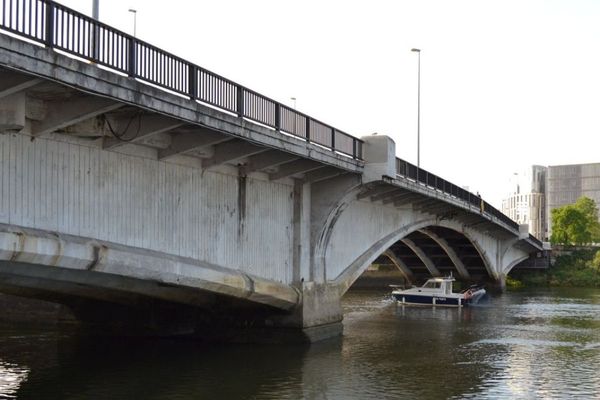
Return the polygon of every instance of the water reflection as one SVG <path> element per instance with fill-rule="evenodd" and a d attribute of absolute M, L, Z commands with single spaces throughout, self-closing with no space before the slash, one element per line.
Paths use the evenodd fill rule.
<path fill-rule="evenodd" d="M 0 360 L 0 395 L 4 398 L 11 399 L 16 398 L 16 394 L 22 382 L 27 378 L 29 371 L 27 368 L 23 368 L 13 364 L 6 363 Z"/>
<path fill-rule="evenodd" d="M 351 292 L 344 300 L 345 334 L 343 339 L 325 342 L 311 346 L 260 346 L 228 345 L 212 346 L 172 340 L 136 341 L 85 339 L 57 333 L 0 328 L 0 398 L 39 399 L 141 398 L 148 399 L 247 399 L 357 399 L 528 398 L 600 397 L 600 374 L 596 373 L 600 360 L 600 305 L 597 300 L 599 292 L 541 292 L 508 294 L 494 299 L 488 306 L 458 310 L 446 308 L 419 308 L 396 306 L 386 292 Z"/>

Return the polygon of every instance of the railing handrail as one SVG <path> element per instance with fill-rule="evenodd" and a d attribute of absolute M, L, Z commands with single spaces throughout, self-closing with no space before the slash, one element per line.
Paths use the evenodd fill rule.
<path fill-rule="evenodd" d="M 400 158 L 396 158 L 396 174 L 403 177 L 440 191 L 445 194 L 467 202 L 479 208 L 482 213 L 487 213 L 495 217 L 514 229 L 519 230 L 519 224 L 481 198 L 480 196 L 472 193 L 422 168 L 420 168 Z M 529 239 L 542 246 L 542 243 L 536 238 L 529 234 Z M 416 171 L 414 174 L 406 173 L 408 171 Z M 432 179 L 434 184 L 429 184 Z"/>
<path fill-rule="evenodd" d="M 309 116 L 196 64 L 191 62 L 52 0 L 0 0 L 0 28 L 41 43 L 50 48 L 56 48 L 86 60 L 126 73 L 131 77 L 190 97 L 191 100 L 204 102 L 224 111 L 234 112 L 239 116 L 311 142 L 310 123 L 314 122 L 331 131 L 331 137 L 326 141 L 319 141 L 318 144 L 332 151 L 362 161 L 362 140 L 332 126 Z M 292 114 L 294 118 L 305 119 L 305 132 L 299 132 L 294 126 L 294 132 L 282 129 L 280 118 L 281 107 Z M 351 146 L 337 143 L 335 135 L 343 135 L 353 140 Z M 210 82 L 210 88 L 200 86 L 199 73 L 208 75 Z M 227 107 L 222 104 L 235 104 L 235 111 L 233 106 Z M 246 93 L 252 95 L 246 101 Z M 233 86 L 235 91 L 231 90 L 227 85 Z M 206 91 L 211 92 L 205 96 Z"/>

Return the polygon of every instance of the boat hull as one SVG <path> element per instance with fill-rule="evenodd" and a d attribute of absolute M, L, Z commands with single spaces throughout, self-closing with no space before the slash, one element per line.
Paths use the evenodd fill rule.
<path fill-rule="evenodd" d="M 414 295 L 408 294 L 393 294 L 394 297 L 399 303 L 407 305 L 427 305 L 458 307 L 466 304 L 464 299 L 460 299 L 456 297 L 425 296 Z"/>
<path fill-rule="evenodd" d="M 442 306 L 455 307 L 461 307 L 476 303 L 486 294 L 485 289 L 480 289 L 467 298 L 461 294 L 457 294 L 453 296 L 423 295 L 398 292 L 393 292 L 392 294 L 396 301 L 401 304 L 406 305 Z"/>

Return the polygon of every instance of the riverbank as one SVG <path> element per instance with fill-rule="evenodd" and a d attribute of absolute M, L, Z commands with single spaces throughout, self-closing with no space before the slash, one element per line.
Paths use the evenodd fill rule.
<path fill-rule="evenodd" d="M 579 249 L 571 251 L 564 251 L 556 257 L 554 262 L 548 270 L 539 272 L 522 272 L 514 274 L 507 279 L 507 287 L 512 288 L 535 287 L 571 287 L 600 288 L 600 250 L 594 249 Z"/>

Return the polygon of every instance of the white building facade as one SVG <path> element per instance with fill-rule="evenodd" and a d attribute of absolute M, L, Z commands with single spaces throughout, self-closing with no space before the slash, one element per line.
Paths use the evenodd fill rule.
<path fill-rule="evenodd" d="M 547 209 L 545 200 L 547 167 L 535 165 L 521 173 L 516 173 L 511 177 L 509 194 L 502 202 L 502 212 L 520 224 L 527 224 L 531 234 L 541 240 L 547 240 Z"/>

